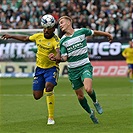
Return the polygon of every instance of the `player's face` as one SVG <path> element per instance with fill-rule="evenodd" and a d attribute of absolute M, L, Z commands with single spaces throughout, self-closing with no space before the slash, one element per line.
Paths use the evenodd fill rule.
<path fill-rule="evenodd" d="M 53 32 L 54 34 L 55 28 L 53 27 L 51 28 L 45 28 L 43 29 L 44 35 L 44 37 L 48 39 L 52 37 L 53 37 Z"/>
<path fill-rule="evenodd" d="M 60 29 L 64 32 L 66 32 L 67 29 L 70 23 L 69 20 L 65 19 L 61 19 L 59 22 Z"/>

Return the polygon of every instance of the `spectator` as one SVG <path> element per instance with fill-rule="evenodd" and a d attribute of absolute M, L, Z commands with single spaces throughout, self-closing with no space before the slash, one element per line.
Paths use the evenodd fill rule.
<path fill-rule="evenodd" d="M 124 38 L 129 37 L 129 31 L 131 24 L 130 18 L 129 20 L 125 14 L 122 18 L 122 20 L 120 22 L 120 26 L 122 30 L 122 37 L 126 37 Z"/>
<path fill-rule="evenodd" d="M 116 11 L 118 8 L 118 7 L 115 1 L 111 1 L 109 7 L 110 10 L 112 10 Z"/>
<path fill-rule="evenodd" d="M 39 5 L 36 9 L 37 15 L 38 20 L 40 18 L 45 14 L 47 13 L 45 11 L 43 5 Z"/>
<path fill-rule="evenodd" d="M 3 12 L 1 12 L 0 17 L 1 15 L 0 20 L 0 22 L 3 24 L 5 24 L 6 20 L 6 14 Z"/>
<path fill-rule="evenodd" d="M 16 28 L 17 23 L 20 21 L 20 16 L 17 16 L 17 15 L 14 11 L 10 19 L 10 23 L 11 22 L 13 27 Z"/>
<path fill-rule="evenodd" d="M 6 16 L 7 17 L 5 18 L 10 19 L 13 13 L 13 11 L 10 6 L 10 4 L 9 4 L 6 11 L 5 10 Z"/>
<path fill-rule="evenodd" d="M 115 29 L 115 38 L 121 38 L 121 29 L 119 24 L 116 24 Z"/>
<path fill-rule="evenodd" d="M 34 29 L 34 26 L 33 25 L 29 20 L 26 25 L 26 29 Z"/>
<path fill-rule="evenodd" d="M 5 13 L 6 9 L 7 11 L 8 5 L 6 1 L 7 0 L 3 0 L 2 5 L 2 9 Z"/>
<path fill-rule="evenodd" d="M 29 12 L 30 10 L 30 6 L 29 8 L 28 2 L 25 1 L 27 0 L 23 0 L 22 2 L 22 6 L 21 6 L 23 10 L 24 11 Z"/>
<path fill-rule="evenodd" d="M 12 0 L 11 5 L 11 10 L 12 8 L 13 12 L 16 12 L 18 10 L 19 6 L 17 3 L 17 0 Z"/>
<path fill-rule="evenodd" d="M 99 18 L 98 21 L 95 22 L 98 24 L 97 29 L 102 31 L 106 31 L 105 30 L 106 27 L 104 22 L 102 18 Z"/>
<path fill-rule="evenodd" d="M 2 28 L 2 23 L 0 21 L 0 31 Z"/>
<path fill-rule="evenodd" d="M 94 19 L 93 18 L 90 20 L 90 24 L 92 25 L 90 25 L 91 29 L 96 30 L 96 24 Z"/>
<path fill-rule="evenodd" d="M 2 5 L 0 3 L 0 13 L 4 12 L 3 8 L 2 10 Z"/>
<path fill-rule="evenodd" d="M 97 7 L 93 4 L 94 0 L 91 0 L 87 5 L 87 9 L 90 13 L 95 10 L 96 12 Z"/>
<path fill-rule="evenodd" d="M 84 4 L 83 4 L 81 9 L 81 13 L 88 16 L 90 15 L 90 13 L 87 9 L 86 5 Z"/>
<path fill-rule="evenodd" d="M 38 25 L 38 20 L 34 14 L 32 17 L 32 18 L 29 19 L 30 22 L 33 26 L 35 29 Z"/>
<path fill-rule="evenodd" d="M 59 12 L 55 10 L 53 10 L 52 15 L 55 19 L 57 22 L 59 18 Z"/>
<path fill-rule="evenodd" d="M 106 32 L 110 33 L 114 38 L 115 34 L 115 30 L 114 25 L 112 25 L 111 23 L 109 24 L 108 25 L 105 29 L 105 33 Z"/>
<path fill-rule="evenodd" d="M 132 19 L 133 5 L 131 1 L 125 0 L 95 0 L 60 0 L 60 2 L 56 0 L 18 0 L 11 0 L 13 1 L 7 0 L 2 0 L 0 6 L 0 16 L 1 16 L 0 20 L 2 24 L 2 29 L 4 29 L 8 26 L 8 28 L 13 28 L 13 29 L 22 27 L 22 26 L 18 27 L 19 23 L 18 25 L 18 21 L 22 21 L 22 25 L 25 26 L 22 28 L 32 28 L 28 26 L 25 25 L 28 24 L 29 26 L 30 17 L 31 19 L 34 14 L 37 19 L 38 23 L 33 24 L 33 28 L 39 29 L 41 25 L 40 20 L 41 17 L 46 14 L 52 14 L 55 18 L 57 21 L 59 17 L 66 15 L 70 16 L 73 20 L 73 25 L 75 28 L 84 27 L 92 27 L 93 29 L 97 28 L 95 29 L 101 28 L 103 32 L 110 22 L 112 24 L 115 30 L 115 37 L 123 37 L 127 38 L 132 37 L 132 24 L 130 23 L 133 23 Z M 12 18 L 8 23 L 10 22 L 11 24 L 6 24 L 6 19 L 4 18 Z M 15 13 L 16 15 L 16 24 L 17 26 L 15 26 L 15 22 L 13 22 L 14 14 Z M 8 10 L 8 13 L 5 13 L 8 7 L 8 5 L 12 6 L 9 8 L 12 10 Z M 103 22 L 103 26 L 99 21 L 102 17 Z M 82 17 L 83 15 L 85 18 L 84 20 Z M 95 24 L 92 22 L 96 22 Z"/>
<path fill-rule="evenodd" d="M 91 11 L 91 13 L 88 17 L 88 19 L 89 23 L 92 18 L 96 21 L 97 19 L 98 21 L 98 17 L 95 11 Z"/>

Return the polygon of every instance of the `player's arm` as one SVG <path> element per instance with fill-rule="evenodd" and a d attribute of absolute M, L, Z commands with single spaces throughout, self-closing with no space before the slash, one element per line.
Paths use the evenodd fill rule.
<path fill-rule="evenodd" d="M 94 31 L 93 35 L 96 36 L 106 36 L 108 38 L 109 42 L 112 42 L 113 38 L 113 37 L 110 33 L 101 31 L 94 30 Z"/>
<path fill-rule="evenodd" d="M 60 49 L 58 48 L 56 48 L 56 53 L 57 53 L 55 56 L 53 55 L 54 58 L 52 59 L 57 62 L 55 63 L 60 63 L 60 57 L 61 59 L 60 53 Z"/>
<path fill-rule="evenodd" d="M 65 54 L 66 52 L 66 48 L 63 46 L 59 48 L 56 48 L 56 50 L 57 54 L 55 55 L 52 53 L 50 53 L 48 57 L 49 57 L 50 60 L 55 61 L 58 63 L 67 61 L 67 54 Z M 61 50 L 63 54 L 64 53 L 62 57 L 61 55 Z M 61 46 L 61 45 L 60 44 L 60 46 Z"/>
<path fill-rule="evenodd" d="M 127 57 L 126 53 L 126 49 L 122 52 L 122 56 L 126 58 Z"/>
<path fill-rule="evenodd" d="M 55 58 L 60 59 L 60 49 L 58 48 L 56 48 L 56 53 L 57 53 L 55 57 Z"/>
<path fill-rule="evenodd" d="M 30 41 L 29 38 L 29 36 L 18 36 L 14 35 L 4 34 L 1 38 L 5 40 L 10 38 L 22 41 Z"/>
<path fill-rule="evenodd" d="M 62 56 L 62 58 L 59 52 L 58 55 L 55 56 L 53 53 L 50 53 L 48 57 L 49 57 L 50 60 L 55 61 L 58 63 L 60 62 L 64 62 L 67 61 L 67 56 Z"/>
<path fill-rule="evenodd" d="M 57 53 L 56 57 L 55 55 L 55 60 L 57 63 L 62 62 L 68 61 L 67 60 L 67 55 L 65 56 L 66 55 L 61 56 L 61 52 L 62 48 L 60 49 L 56 49 L 59 51 L 56 51 Z"/>

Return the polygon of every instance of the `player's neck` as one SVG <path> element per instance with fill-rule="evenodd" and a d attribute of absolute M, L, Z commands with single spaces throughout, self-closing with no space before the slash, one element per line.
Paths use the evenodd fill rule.
<path fill-rule="evenodd" d="M 45 36 L 45 33 L 44 36 L 47 40 L 48 39 L 52 38 L 55 34 L 54 33 L 52 34 L 48 37 Z"/>
<path fill-rule="evenodd" d="M 66 33 L 65 35 L 68 36 L 72 36 L 74 33 L 74 29 L 73 28 L 69 28 Z"/>

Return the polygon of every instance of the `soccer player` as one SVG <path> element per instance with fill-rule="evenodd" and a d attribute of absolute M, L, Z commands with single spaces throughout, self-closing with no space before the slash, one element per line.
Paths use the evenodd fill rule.
<path fill-rule="evenodd" d="M 124 49 L 124 51 L 122 53 L 123 57 L 125 57 L 127 65 L 128 65 L 128 70 L 127 75 L 129 75 L 129 77 L 132 81 L 133 77 L 133 39 L 129 41 L 129 47 Z"/>
<path fill-rule="evenodd" d="M 18 36 L 6 34 L 3 35 L 2 38 L 5 39 L 11 38 L 16 39 L 22 41 L 30 41 L 35 42 L 37 46 L 36 61 L 36 66 L 34 78 L 33 83 L 33 95 L 36 100 L 40 99 L 43 95 L 44 93 L 46 94 L 46 98 L 48 110 L 48 119 L 47 123 L 48 125 L 55 124 L 54 117 L 54 103 L 55 101 L 54 96 L 54 92 L 53 90 L 57 83 L 59 71 L 59 69 L 58 65 L 55 61 L 51 61 L 48 56 L 52 51 L 54 54 L 55 55 L 59 53 L 59 38 L 58 36 L 54 34 L 55 29 L 55 25 L 52 27 L 44 27 L 42 33 L 36 33 L 30 36 Z"/>
<path fill-rule="evenodd" d="M 60 52 L 61 56 L 53 56 L 55 55 L 51 53 L 48 57 L 52 60 L 59 61 L 67 61 L 68 63 L 68 73 L 69 79 L 76 94 L 79 102 L 80 104 L 83 108 L 85 110 L 89 113 L 90 117 L 94 124 L 96 124 L 98 123 L 98 119 L 96 118 L 94 110 L 90 108 L 90 107 L 85 96 L 84 97 L 83 87 L 92 100 L 95 107 L 98 113 L 101 114 L 103 113 L 103 110 L 98 101 L 96 97 L 96 94 L 93 88 L 92 87 L 93 72 L 93 68 L 88 57 L 88 49 L 86 41 L 86 36 L 89 36 L 96 35 L 108 37 L 109 41 L 111 42 L 113 38 L 112 35 L 106 32 L 99 31 L 87 29 L 88 28 L 74 29 L 72 27 L 72 20 L 70 17 L 66 16 L 62 16 L 59 20 L 59 25 L 62 31 L 65 32 L 60 41 Z"/>

